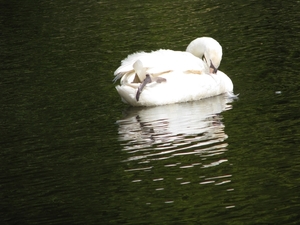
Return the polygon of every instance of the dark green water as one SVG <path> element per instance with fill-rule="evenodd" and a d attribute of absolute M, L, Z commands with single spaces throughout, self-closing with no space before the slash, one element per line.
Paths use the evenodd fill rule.
<path fill-rule="evenodd" d="M 1 107 L 0 172 L 0 224 L 7 224 L 281 224 L 300 224 L 300 119 L 299 112 L 300 80 L 299 76 L 300 58 L 300 1 L 289 1 L 153 1 L 147 2 L 133 1 L 17 1 L 0 1 L 0 72 Z M 203 101 L 144 109 L 133 109 L 123 104 L 112 83 L 113 73 L 123 59 L 130 53 L 141 50 L 149 51 L 162 48 L 184 50 L 190 41 L 199 36 L 212 36 L 223 45 L 223 58 L 220 69 L 230 76 L 239 95 L 239 100 L 229 101 L 221 96 Z"/>

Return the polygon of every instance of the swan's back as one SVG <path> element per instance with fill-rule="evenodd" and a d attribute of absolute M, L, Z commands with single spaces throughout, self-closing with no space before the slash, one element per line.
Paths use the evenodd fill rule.
<path fill-rule="evenodd" d="M 187 52 L 168 50 L 161 49 L 161 50 L 149 52 L 138 52 L 130 55 L 121 62 L 121 66 L 115 71 L 114 75 L 117 76 L 116 79 L 120 78 L 122 76 L 127 73 L 131 73 L 134 72 L 133 68 L 133 64 L 138 60 L 140 60 L 145 68 L 147 69 L 147 73 L 155 75 L 156 74 L 161 74 L 170 71 L 178 71 L 182 72 L 195 71 L 204 71 L 205 68 L 202 60 L 192 54 Z"/>

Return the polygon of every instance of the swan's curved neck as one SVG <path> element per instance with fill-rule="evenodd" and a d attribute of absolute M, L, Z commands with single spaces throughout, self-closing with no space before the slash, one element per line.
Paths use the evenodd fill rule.
<path fill-rule="evenodd" d="M 213 71 L 216 71 L 220 64 L 222 57 L 222 48 L 221 46 L 215 39 L 207 37 L 201 37 L 203 38 L 198 38 L 192 41 L 188 46 L 186 50 L 186 51 L 191 53 L 197 57 L 204 60 L 208 67 L 209 68 L 213 68 Z"/>
<path fill-rule="evenodd" d="M 186 50 L 186 51 L 191 53 L 197 57 L 202 58 L 206 50 L 206 48 L 205 39 L 201 38 L 196 38 L 198 39 L 193 40 L 188 46 Z"/>

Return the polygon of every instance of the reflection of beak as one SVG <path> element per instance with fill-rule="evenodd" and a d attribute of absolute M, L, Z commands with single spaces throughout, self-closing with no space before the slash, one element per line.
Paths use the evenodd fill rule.
<path fill-rule="evenodd" d="M 213 64 L 211 60 L 210 61 L 211 65 L 210 63 L 210 68 L 209 69 L 210 73 L 216 74 L 217 73 L 217 69 Z"/>

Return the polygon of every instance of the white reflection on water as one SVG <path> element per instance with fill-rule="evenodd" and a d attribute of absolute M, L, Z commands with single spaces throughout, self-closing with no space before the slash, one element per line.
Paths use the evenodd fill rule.
<path fill-rule="evenodd" d="M 122 141 L 123 150 L 129 152 L 129 157 L 124 161 L 138 161 L 138 163 L 148 163 L 154 160 L 163 160 L 178 156 L 194 154 L 202 157 L 206 157 L 221 154 L 226 150 L 227 143 L 223 141 L 228 138 L 224 131 L 224 126 L 220 112 L 231 109 L 231 105 L 229 104 L 232 100 L 222 95 L 198 101 L 147 108 L 131 108 L 127 111 L 124 119 L 116 121 L 119 126 L 119 140 Z M 218 161 L 201 166 L 206 167 L 214 166 L 225 161 L 223 158 Z M 181 165 L 181 168 L 187 168 L 202 164 L 197 162 L 190 165 Z M 166 164 L 165 167 L 177 166 L 181 163 L 177 164 Z M 146 166 L 141 169 L 151 169 Z"/>
<path fill-rule="evenodd" d="M 139 195 L 143 196 L 145 204 L 151 204 L 157 201 L 172 204 L 177 201 L 178 197 L 182 194 L 186 194 L 187 188 L 192 187 L 196 189 L 188 189 L 188 193 L 203 193 L 197 189 L 211 186 L 218 187 L 216 195 L 223 190 L 225 194 L 234 189 L 230 186 L 231 180 L 231 175 L 225 170 L 210 170 L 215 167 L 228 162 L 225 155 L 221 155 L 227 151 L 226 135 L 224 131 L 225 126 L 222 122 L 221 112 L 231 109 L 231 105 L 232 99 L 229 99 L 225 96 L 216 96 L 216 97 L 205 99 L 200 101 L 170 105 L 147 108 L 131 108 L 126 111 L 123 119 L 117 121 L 119 128 L 119 139 L 122 146 L 122 150 L 127 153 L 128 157 L 124 158 L 124 171 L 130 173 L 130 178 L 134 188 L 143 187 L 144 192 Z M 205 197 L 200 195 L 197 199 L 202 199 Z M 232 206 L 232 202 L 225 205 Z M 159 193 L 158 197 L 155 193 Z"/>

